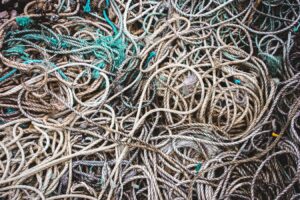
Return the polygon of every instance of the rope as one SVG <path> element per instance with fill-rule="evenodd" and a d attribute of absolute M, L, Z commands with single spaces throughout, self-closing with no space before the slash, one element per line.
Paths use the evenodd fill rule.
<path fill-rule="evenodd" d="M 200 1 L 194 0 L 126 0 L 65 0 L 35 1 L 26 3 L 22 14 L 3 21 L 0 29 L 0 199 L 176 199 L 295 199 L 299 198 L 300 158 L 300 111 L 300 46 L 299 42 L 300 0 L 271 1 L 217 0 Z"/>

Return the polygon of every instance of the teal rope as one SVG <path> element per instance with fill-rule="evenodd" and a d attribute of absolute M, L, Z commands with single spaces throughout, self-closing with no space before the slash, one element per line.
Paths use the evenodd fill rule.
<path fill-rule="evenodd" d="M 294 28 L 294 32 L 298 32 L 298 31 L 300 27 L 300 21 L 297 27 L 296 25 Z"/>
<path fill-rule="evenodd" d="M 24 46 L 19 46 L 21 45 L 17 46 L 16 46 L 9 49 L 5 50 L 4 51 L 6 55 L 11 55 L 12 53 L 12 55 L 16 54 L 18 55 L 22 55 L 26 57 L 30 56 L 26 53 L 25 54 L 25 50 Z"/>
<path fill-rule="evenodd" d="M 196 174 L 198 174 L 202 166 L 203 165 L 199 162 L 196 166 L 195 168 Z"/>
<path fill-rule="evenodd" d="M 91 11 L 90 0 L 86 0 L 86 5 L 84 7 L 84 12 L 86 13 L 90 13 Z"/>
<path fill-rule="evenodd" d="M 16 72 L 17 72 L 17 69 L 12 69 L 11 71 L 4 75 L 5 76 L 0 77 L 0 82 L 4 81 L 10 77 Z"/>
<path fill-rule="evenodd" d="M 11 114 L 16 112 L 17 111 L 13 108 L 6 108 L 5 111 L 6 114 Z"/>
<path fill-rule="evenodd" d="M 108 0 L 104 1 L 106 2 L 106 6 L 104 10 L 103 11 L 103 15 L 105 19 L 106 22 L 112 27 L 114 34 L 117 34 L 118 32 L 117 28 L 114 23 L 110 20 L 107 14 L 108 9 L 110 6 L 110 1 Z"/>
<path fill-rule="evenodd" d="M 106 9 L 103 10 L 103 15 L 105 19 L 105 20 L 112 28 L 114 33 L 116 34 L 118 31 L 115 25 L 114 24 L 109 18 L 106 12 Z"/>
<path fill-rule="evenodd" d="M 32 23 L 32 19 L 31 21 L 30 17 L 25 16 L 23 17 L 18 17 L 16 18 L 16 22 L 19 26 L 24 27 L 26 27 Z"/>
<path fill-rule="evenodd" d="M 100 76 L 100 71 L 95 69 L 94 68 L 92 72 L 92 76 L 94 79 L 98 79 Z M 101 62 L 103 63 L 101 63 L 98 65 L 96 66 L 100 69 L 104 69 L 105 67 L 105 63 Z"/>
<path fill-rule="evenodd" d="M 242 82 L 238 79 L 235 79 L 234 82 L 235 84 L 240 85 L 241 83 Z"/>
<path fill-rule="evenodd" d="M 106 6 L 107 8 L 110 7 L 110 1 L 108 0 L 106 0 Z"/>
<path fill-rule="evenodd" d="M 153 57 L 154 58 L 156 56 L 156 52 L 152 51 L 153 52 L 150 52 L 147 59 L 146 60 L 144 67 L 146 68 Z"/>

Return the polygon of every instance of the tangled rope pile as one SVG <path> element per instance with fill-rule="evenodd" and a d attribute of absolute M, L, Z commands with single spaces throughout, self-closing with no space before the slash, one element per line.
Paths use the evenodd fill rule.
<path fill-rule="evenodd" d="M 166 0 L 162 1 L 132 0 L 53 0 L 29 2 L 25 7 L 23 14 L 5 21 L 0 28 L 0 199 L 172 199 L 298 199 L 300 195 L 300 139 L 299 135 L 300 129 L 300 43 L 300 0 L 226 0 Z"/>

